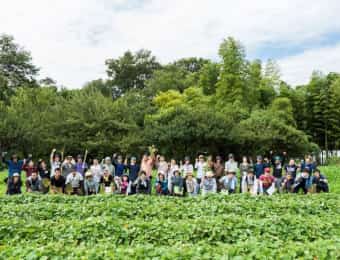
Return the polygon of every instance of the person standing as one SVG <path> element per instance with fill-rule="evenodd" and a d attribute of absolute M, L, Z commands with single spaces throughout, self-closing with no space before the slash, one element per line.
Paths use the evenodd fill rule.
<path fill-rule="evenodd" d="M 56 153 L 56 149 L 53 149 L 50 155 L 50 162 L 51 172 L 51 176 L 53 176 L 55 172 L 55 169 L 60 168 L 61 168 L 61 159 L 60 155 Z"/>
<path fill-rule="evenodd" d="M 88 167 L 87 163 L 83 161 L 83 159 L 81 155 L 79 155 L 77 156 L 76 171 L 79 173 L 84 177 L 86 172 L 88 168 Z"/>
<path fill-rule="evenodd" d="M 238 168 L 238 164 L 237 163 L 234 159 L 234 155 L 233 154 L 229 154 L 228 159 L 228 160 L 225 164 L 225 172 L 227 173 L 232 172 L 237 173 Z"/>
<path fill-rule="evenodd" d="M 196 160 L 195 164 L 195 168 L 197 171 L 197 176 L 196 176 L 198 184 L 201 184 L 201 181 L 203 177 L 204 177 L 207 170 L 207 163 L 206 163 L 203 155 L 199 155 L 199 156 Z M 185 175 L 189 172 L 193 173 L 193 169 L 190 168 L 189 164 L 186 163 L 184 166 L 186 166 L 187 169 L 185 169 Z M 188 161 L 187 159 L 186 162 Z"/>
<path fill-rule="evenodd" d="M 75 163 L 74 165 L 72 156 L 67 156 L 61 166 L 62 174 L 63 177 L 67 179 L 67 177 L 75 168 Z"/>
<path fill-rule="evenodd" d="M 213 165 L 213 169 L 215 180 L 216 178 L 217 188 L 217 192 L 220 192 L 222 187 L 222 185 L 219 181 L 224 175 L 224 165 L 222 161 L 222 157 L 220 156 L 216 156 L 216 161 Z"/>
<path fill-rule="evenodd" d="M 140 171 L 140 167 L 137 163 L 137 158 L 133 156 L 132 156 L 129 164 L 127 158 L 125 160 L 124 164 L 126 168 L 127 170 L 128 168 L 128 173 L 130 190 L 130 194 L 135 194 L 136 192 L 136 186 L 132 184 L 137 180 L 139 171 Z"/>
<path fill-rule="evenodd" d="M 10 160 L 5 160 L 5 157 L 6 153 L 3 153 L 2 156 L 4 162 L 8 167 L 8 176 L 9 178 L 13 176 L 14 173 L 18 173 L 21 177 L 21 173 L 23 165 L 26 163 L 26 160 L 19 160 L 17 155 L 15 154 L 12 155 Z"/>

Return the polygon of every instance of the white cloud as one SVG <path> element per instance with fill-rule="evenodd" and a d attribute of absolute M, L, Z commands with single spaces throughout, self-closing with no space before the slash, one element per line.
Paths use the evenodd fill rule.
<path fill-rule="evenodd" d="M 335 46 L 318 48 L 306 51 L 300 54 L 282 59 L 278 61 L 279 66 L 283 76 L 282 78 L 286 81 L 293 85 L 304 84 L 308 82 L 312 74 L 313 70 L 320 70 L 325 73 L 334 72 L 340 72 L 340 43 Z"/>
<path fill-rule="evenodd" d="M 61 84 L 71 87 L 79 87 L 85 82 L 105 75 L 104 59 L 120 56 L 127 49 L 136 50 L 142 48 L 149 49 L 164 62 L 170 61 L 181 57 L 193 56 L 216 57 L 218 46 L 223 38 L 232 36 L 242 41 L 250 54 L 263 45 L 282 45 L 297 46 L 310 41 L 319 41 L 326 33 L 340 31 L 340 21 L 338 17 L 340 3 L 335 0 L 316 1 L 298 0 L 275 1 L 265 0 L 250 1 L 200 0 L 82 0 L 41 0 L 27 1 L 13 0 L 2 2 L 0 12 L 0 31 L 14 35 L 16 41 L 31 51 L 36 64 L 42 67 L 41 76 L 51 76 Z M 294 83 L 304 80 L 304 76 L 290 72 L 293 64 L 281 62 L 284 76 Z M 317 62 L 313 68 L 321 68 Z M 285 70 L 291 76 L 285 75 Z"/>

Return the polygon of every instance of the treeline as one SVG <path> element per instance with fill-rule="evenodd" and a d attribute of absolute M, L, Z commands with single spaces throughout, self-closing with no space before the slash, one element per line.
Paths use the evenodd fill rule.
<path fill-rule="evenodd" d="M 184 58 L 168 64 L 160 64 L 150 51 L 142 50 L 135 53 L 128 51 L 121 57 L 106 60 L 107 79 L 97 79 L 86 84 L 82 89 L 74 90 L 58 87 L 55 81 L 49 78 L 37 81 L 39 69 L 33 64 L 30 53 L 18 46 L 10 35 L 2 35 L 0 39 L 0 151 L 20 152 L 24 154 L 32 153 L 36 156 L 47 156 L 53 146 L 70 154 L 80 153 L 87 149 L 98 156 L 111 155 L 113 151 L 129 154 L 140 155 L 151 144 L 156 145 L 160 152 L 170 157 L 181 158 L 185 155 L 195 156 L 198 152 L 224 155 L 231 151 L 238 155 L 246 154 L 251 155 L 262 154 L 270 150 L 284 150 L 293 156 L 316 151 L 320 149 L 338 149 L 340 144 L 340 74 L 332 73 L 325 75 L 319 72 L 313 72 L 309 84 L 301 86 L 290 86 L 280 79 L 280 74 L 276 64 L 270 60 L 264 64 L 259 60 L 250 61 L 246 59 L 245 51 L 242 45 L 231 37 L 223 41 L 218 50 L 220 61 L 216 61 L 200 58 Z"/>

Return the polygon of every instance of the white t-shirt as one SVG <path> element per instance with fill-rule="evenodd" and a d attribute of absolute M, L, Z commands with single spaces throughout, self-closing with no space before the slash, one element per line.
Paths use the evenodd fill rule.
<path fill-rule="evenodd" d="M 234 161 L 228 160 L 225 164 L 225 171 L 228 172 L 234 172 L 236 173 L 238 169 L 238 165 L 236 161 Z"/>
<path fill-rule="evenodd" d="M 91 165 L 90 170 L 93 176 L 94 180 L 98 183 L 99 183 L 102 175 L 103 175 L 102 168 L 100 164 L 96 164 L 98 165 Z"/>
<path fill-rule="evenodd" d="M 202 178 L 205 176 L 207 164 L 208 163 L 199 161 L 195 163 L 195 169 L 197 169 L 197 178 L 201 179 Z"/>

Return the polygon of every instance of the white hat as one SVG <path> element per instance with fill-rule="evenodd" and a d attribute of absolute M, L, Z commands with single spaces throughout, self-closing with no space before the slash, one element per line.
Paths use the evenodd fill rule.
<path fill-rule="evenodd" d="M 14 172 L 13 177 L 19 177 L 20 176 L 19 173 L 15 173 Z"/>

